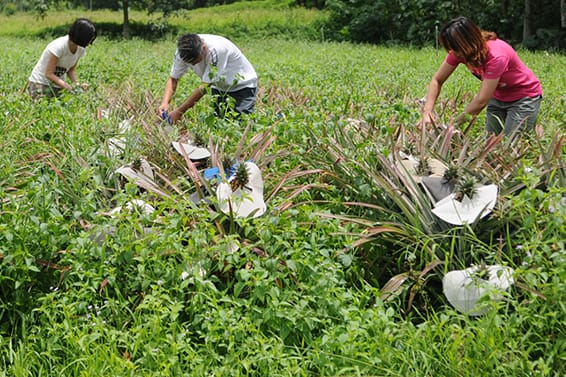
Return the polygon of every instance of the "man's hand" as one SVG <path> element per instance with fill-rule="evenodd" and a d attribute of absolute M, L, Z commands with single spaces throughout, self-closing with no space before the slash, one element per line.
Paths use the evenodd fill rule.
<path fill-rule="evenodd" d="M 173 122 L 171 118 L 170 119 L 168 112 L 164 110 L 160 110 L 160 115 L 159 115 L 161 119 L 165 120 L 170 125 L 172 125 Z"/>
<path fill-rule="evenodd" d="M 162 116 L 163 112 L 168 113 L 169 109 L 169 104 L 165 103 L 163 103 L 158 107 L 158 111 L 157 112 L 160 117 Z"/>
<path fill-rule="evenodd" d="M 168 112 L 169 117 L 171 120 L 171 124 L 175 124 L 182 116 L 183 113 L 177 109 L 173 111 L 169 113 Z"/>

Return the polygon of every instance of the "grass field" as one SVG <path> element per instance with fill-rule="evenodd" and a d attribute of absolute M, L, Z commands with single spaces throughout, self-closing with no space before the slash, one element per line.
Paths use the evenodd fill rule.
<path fill-rule="evenodd" d="M 566 115 L 566 56 L 520 50 L 520 55 L 542 81 L 545 94 L 538 122 L 540 135 L 527 135 L 515 142 L 485 140 L 481 118 L 468 134 L 447 138 L 441 129 L 424 136 L 416 126 L 420 116 L 418 103 L 444 54 L 434 50 L 324 42 L 314 24 L 322 15 L 312 11 L 264 8 L 256 4 L 252 9 L 242 5 L 197 11 L 169 20 L 180 31 L 223 32 L 237 43 L 259 72 L 260 84 L 256 113 L 240 122 L 214 118 L 208 96 L 184 116 L 173 136 L 166 136 L 156 112 L 175 49 L 175 34 L 153 42 L 138 37 L 125 41 L 101 34 L 78 67 L 79 80 L 90 83 L 89 91 L 52 100 L 32 101 L 21 91 L 52 30 L 58 30 L 81 14 L 103 23 L 119 23 L 121 14 L 107 12 L 51 14 L 36 22 L 32 15 L 1 16 L 0 145 L 0 376 L 427 376 L 560 376 L 566 359 L 566 313 L 564 136 Z M 451 227 L 430 216 L 421 195 L 388 169 L 387 158 L 400 150 L 465 161 L 468 169 L 499 185 L 501 194 L 492 215 L 474 225 Z M 254 219 L 233 217 L 207 205 L 195 205 L 189 198 L 199 183 L 194 167 L 171 149 L 169 142 L 181 129 L 204 136 L 219 158 L 256 159 L 265 183 L 266 214 Z M 441 279 L 447 271 L 482 263 L 511 265 L 516 284 L 493 303 L 487 314 L 475 318 L 456 311 L 442 294 Z M 461 67 L 444 87 L 438 110 L 441 121 L 449 125 L 478 87 L 478 81 Z M 142 157 L 153 165 L 159 190 L 145 190 L 114 173 L 121 165 L 138 163 Z M 112 217 L 107 212 L 134 199 L 143 199 L 157 210 L 150 215 L 135 211 Z M 176 99 L 177 104 L 199 83 L 189 74 L 181 80 Z M 123 137 L 127 146 L 117 157 L 109 152 L 109 138 Z M 118 125 L 129 118 L 133 127 L 125 133 Z M 145 14 L 132 12 L 133 21 L 148 21 Z"/>

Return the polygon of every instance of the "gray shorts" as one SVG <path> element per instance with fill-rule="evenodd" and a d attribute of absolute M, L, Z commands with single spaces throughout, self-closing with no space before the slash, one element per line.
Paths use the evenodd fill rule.
<path fill-rule="evenodd" d="M 33 99 L 40 97 L 56 97 L 60 94 L 61 88 L 50 85 L 45 85 L 37 83 L 32 82 L 28 82 L 28 87 L 27 85 L 28 92 Z"/>
<path fill-rule="evenodd" d="M 533 129 L 536 121 L 542 99 L 542 95 L 535 97 L 527 97 L 511 102 L 505 102 L 497 100 L 493 98 L 488 102 L 486 113 L 486 128 L 488 133 L 493 133 L 498 134 L 502 132 L 507 136 L 515 132 L 523 130 L 529 131 Z"/>

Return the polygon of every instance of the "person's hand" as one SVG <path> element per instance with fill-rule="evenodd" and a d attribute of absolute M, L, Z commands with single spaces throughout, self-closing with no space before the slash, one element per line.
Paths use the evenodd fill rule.
<path fill-rule="evenodd" d="M 169 111 L 169 104 L 167 103 L 162 103 L 157 110 L 157 112 L 160 116 L 163 111 Z"/>
<path fill-rule="evenodd" d="M 170 126 L 171 124 L 172 126 L 173 122 L 169 115 L 167 111 L 163 110 L 161 110 L 160 115 L 159 115 L 161 119 L 165 120 Z"/>
<path fill-rule="evenodd" d="M 171 124 L 175 124 L 182 116 L 182 112 L 179 111 L 179 110 L 175 110 L 169 113 L 168 112 L 169 117 L 171 120 Z"/>
<path fill-rule="evenodd" d="M 419 128 L 424 127 L 427 129 L 429 129 L 431 125 L 435 124 L 436 120 L 432 112 L 427 111 L 423 111 L 421 119 L 418 124 Z"/>
<path fill-rule="evenodd" d="M 464 112 L 462 113 L 456 117 L 455 122 L 458 126 L 459 125 L 469 124 L 475 121 L 476 117 L 474 115 Z"/>
<path fill-rule="evenodd" d="M 74 82 L 70 87 L 69 91 L 73 94 L 79 94 L 85 92 L 89 87 L 90 86 L 86 83 L 82 83 Z"/>
<path fill-rule="evenodd" d="M 164 112 L 168 113 L 169 109 L 169 104 L 161 104 L 158 109 L 158 114 L 161 118 L 162 117 L 162 113 Z"/>

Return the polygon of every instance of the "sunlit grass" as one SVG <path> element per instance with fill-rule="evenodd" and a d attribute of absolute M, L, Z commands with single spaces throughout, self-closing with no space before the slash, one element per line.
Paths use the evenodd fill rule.
<path fill-rule="evenodd" d="M 202 33 L 216 31 L 220 31 L 224 34 L 235 33 L 234 29 L 240 29 L 244 32 L 258 29 L 271 30 L 275 33 L 293 32 L 294 28 L 300 33 L 309 28 L 326 17 L 323 12 L 301 7 L 292 7 L 282 2 L 264 1 L 256 1 L 248 3 L 237 3 L 209 8 L 203 8 L 187 11 L 174 12 L 168 16 L 168 23 L 172 26 L 183 30 Z M 64 11 L 50 10 L 42 17 L 34 13 L 26 13 L 9 16 L 0 13 L 0 22 L 3 26 L 0 30 L 0 35 L 21 37 L 26 36 L 32 36 L 58 26 L 70 25 L 77 17 L 87 17 L 95 23 L 109 23 L 119 25 L 123 24 L 123 10 L 112 11 L 103 10 L 73 9 Z M 161 22 L 162 13 L 147 14 L 147 12 L 129 9 L 129 19 L 131 23 Z M 319 30 L 315 30 L 314 38 L 324 38 Z"/>

